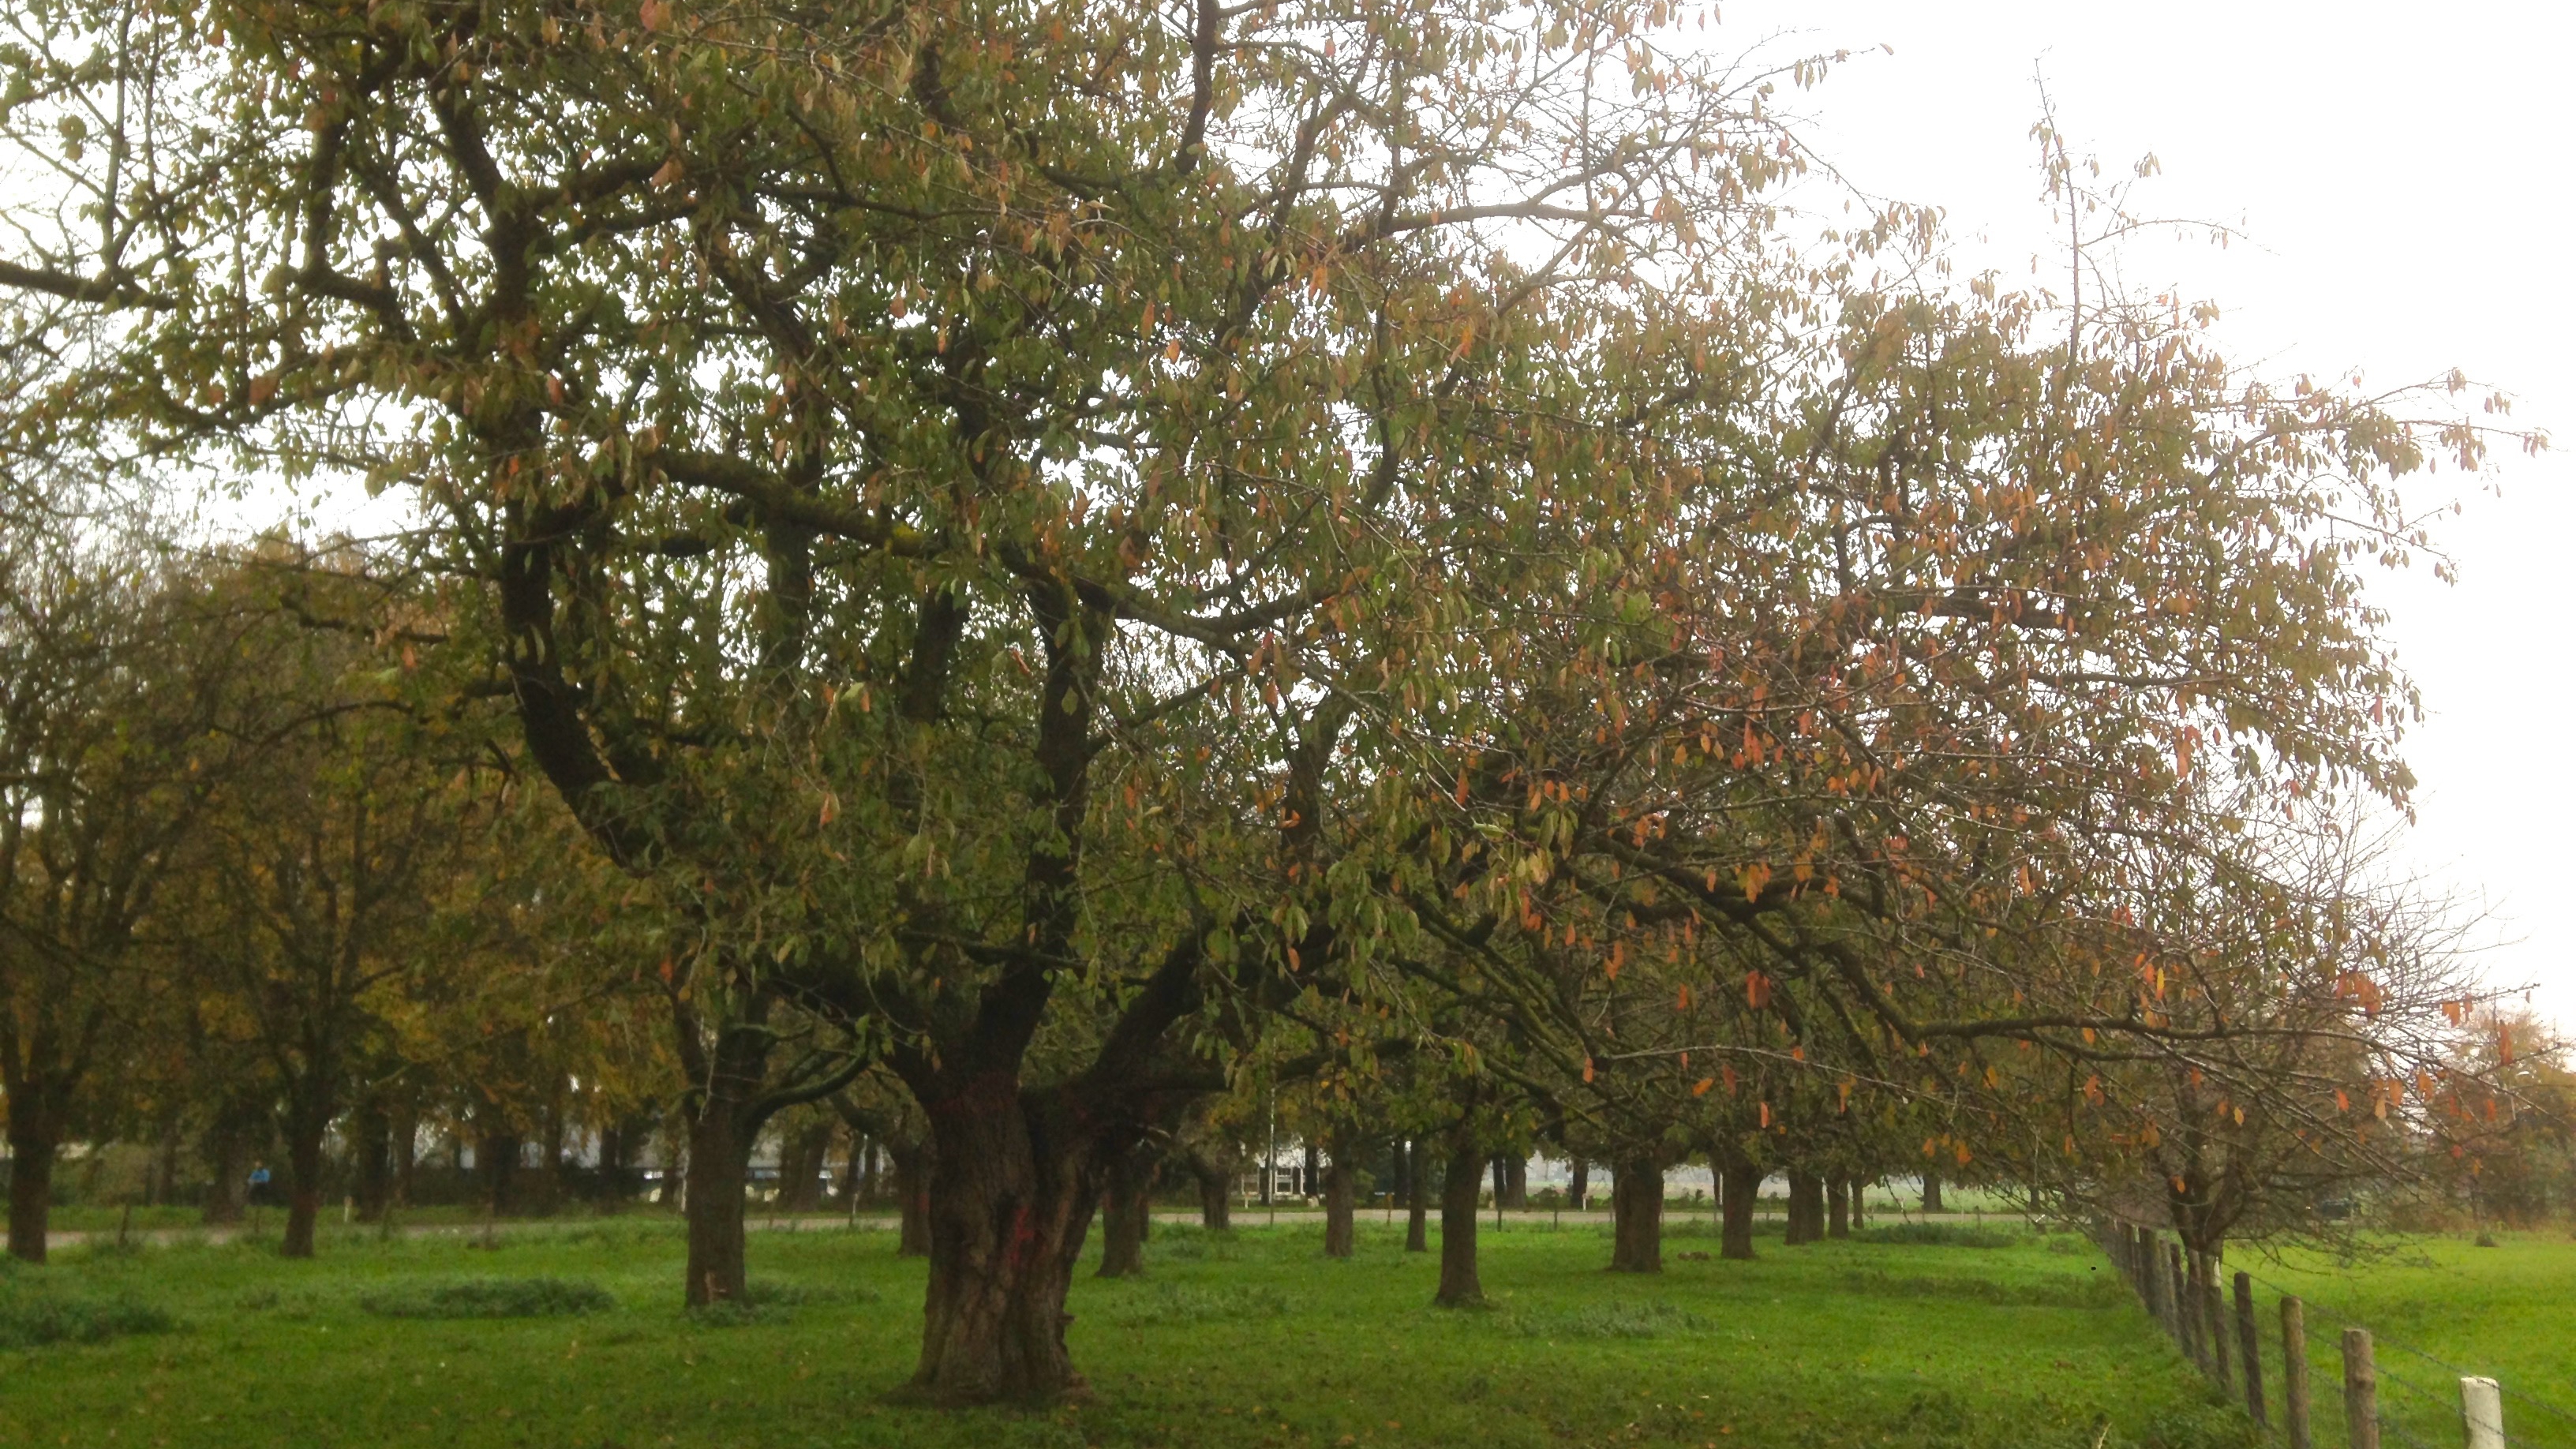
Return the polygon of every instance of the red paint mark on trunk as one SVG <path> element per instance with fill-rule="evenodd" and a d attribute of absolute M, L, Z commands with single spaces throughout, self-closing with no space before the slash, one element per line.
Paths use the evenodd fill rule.
<path fill-rule="evenodd" d="M 1011 1236 L 1006 1255 L 1006 1263 L 1016 1271 L 1026 1266 L 1031 1256 L 1030 1251 L 1037 1239 L 1033 1212 L 1027 1204 L 1022 1204 L 1015 1211 Z"/>

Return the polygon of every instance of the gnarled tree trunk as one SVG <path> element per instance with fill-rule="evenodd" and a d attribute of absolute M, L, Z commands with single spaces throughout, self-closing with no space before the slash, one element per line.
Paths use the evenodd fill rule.
<path fill-rule="evenodd" d="M 1105 1172 L 1101 1148 L 1060 1092 L 1022 1092 L 1007 1071 L 992 1071 L 966 1081 L 958 1095 L 928 1103 L 933 1145 L 930 1203 L 930 1267 L 921 1358 L 911 1388 L 918 1395 L 938 1404 L 1052 1400 L 1085 1387 L 1065 1348 L 1066 1294 Z"/>
<path fill-rule="evenodd" d="M 1483 1301 L 1478 1272 L 1476 1243 L 1480 1186 L 1485 1158 L 1478 1152 L 1471 1128 L 1464 1120 L 1453 1132 L 1441 1205 L 1442 1236 L 1439 1284 L 1434 1304 L 1447 1307 L 1475 1305 Z"/>
<path fill-rule="evenodd" d="M 1615 1170 L 1612 1192 L 1614 1243 L 1610 1272 L 1660 1273 L 1660 1233 L 1665 1183 L 1659 1165 L 1651 1159 L 1633 1159 L 1620 1163 Z"/>

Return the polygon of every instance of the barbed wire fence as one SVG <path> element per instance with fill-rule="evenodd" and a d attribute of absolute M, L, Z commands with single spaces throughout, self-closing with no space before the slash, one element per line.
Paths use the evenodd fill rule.
<path fill-rule="evenodd" d="M 2097 1220 L 2095 1238 L 2155 1321 L 2208 1380 L 2289 1449 L 2426 1449 L 2464 1442 L 2468 1449 L 2576 1449 L 2576 1411 L 2420 1348 L 2379 1335 L 2366 1325 L 2247 1270 L 2232 1271 L 2233 1312 L 2229 1312 L 2226 1266 L 2145 1225 L 2106 1217 Z M 2257 1310 L 2257 1286 L 2273 1294 L 2272 1328 Z M 2309 1317 L 2338 1332 L 2309 1339 Z"/>

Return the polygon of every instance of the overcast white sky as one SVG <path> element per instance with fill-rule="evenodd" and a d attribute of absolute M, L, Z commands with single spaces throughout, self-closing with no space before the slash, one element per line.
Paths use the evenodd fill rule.
<path fill-rule="evenodd" d="M 2373 382 L 2409 382 L 2456 366 L 2519 397 L 2515 422 L 2548 428 L 2564 451 L 2505 463 L 2439 536 L 2464 574 L 2456 588 L 2419 576 L 2382 589 L 2401 658 L 2423 685 L 2431 717 L 2407 742 L 2422 787 L 2411 864 L 2496 912 L 2486 969 L 2497 984 L 2539 983 L 2543 1009 L 2576 1023 L 2576 931 L 2564 882 L 2576 859 L 2576 773 L 2564 762 L 2575 689 L 2563 641 L 2576 558 L 2576 307 L 2569 290 L 2576 85 L 2567 80 L 2576 7 L 2477 0 L 2436 5 L 2176 0 L 2150 6 L 1999 0 L 1943 5 L 1875 0 L 1742 0 L 1722 10 L 1731 49 L 1769 38 L 1782 53 L 1852 47 L 1854 59 L 1818 90 L 1789 98 L 1816 148 L 1868 192 L 1945 206 L 1954 226 L 2021 258 L 2046 243 L 2029 127 L 2039 110 L 2033 70 L 2044 72 L 2071 145 L 2121 169 L 2150 150 L 2164 162 L 2143 209 L 2242 224 L 2252 245 L 2133 252 L 2129 282 L 2219 300 L 2232 354 L 2320 374 L 2362 366 Z"/>

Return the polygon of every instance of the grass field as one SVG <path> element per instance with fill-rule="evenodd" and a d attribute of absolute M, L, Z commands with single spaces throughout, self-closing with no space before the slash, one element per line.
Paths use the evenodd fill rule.
<path fill-rule="evenodd" d="M 2457 1378 L 2470 1372 L 2499 1379 L 2506 1389 L 2506 1429 L 2516 1445 L 2576 1447 L 2576 1244 L 2563 1232 L 2497 1234 L 2496 1246 L 2480 1248 L 2463 1236 L 2421 1236 L 2380 1240 L 2354 1260 L 2339 1262 L 2316 1254 L 2292 1253 L 2275 1262 L 2241 1252 L 2231 1265 L 2255 1276 L 2267 1392 L 2276 1405 L 2280 1395 L 2279 1296 L 2292 1292 L 2304 1300 L 2318 1444 L 2344 1444 L 2339 1336 L 2347 1324 L 2373 1332 L 2384 1440 L 2391 1449 L 2416 1445 L 2448 1448 L 2461 1442 Z"/>
<path fill-rule="evenodd" d="M 1076 1281 L 1071 1342 L 1096 1397 L 1049 1413 L 940 1413 L 884 1403 L 913 1360 L 923 1271 L 880 1232 L 756 1233 L 753 1280 L 765 1304 L 749 1313 L 692 1319 L 674 1306 L 681 1242 L 668 1218 L 640 1217 L 522 1231 L 489 1250 L 443 1239 L 328 1238 L 319 1261 L 288 1263 L 259 1243 L 62 1252 L 54 1266 L 0 1278 L 0 1346 L 0 1363 L 0 1445 L 910 1446 L 1476 1445 L 1480 1449 L 1549 1445 L 2221 1446 L 2254 1442 L 2161 1340 L 2089 1243 L 2075 1236 L 1950 1230 L 2000 1246 L 1861 1241 L 1787 1250 L 1770 1238 L 1751 1265 L 1680 1258 L 1715 1246 L 1699 1223 L 1676 1224 L 1659 1279 L 1608 1276 L 1603 1230 L 1523 1224 L 1482 1238 L 1491 1310 L 1446 1313 L 1427 1307 L 1436 1267 L 1369 1222 L 1355 1261 L 1323 1261 L 1315 1226 L 1248 1227 L 1227 1238 L 1158 1225 L 1143 1281 Z M 2534 1239 L 2496 1250 L 2440 1249 L 2424 1267 L 2373 1266 L 2357 1278 L 2257 1265 L 2266 1278 L 2474 1359 L 2487 1342 L 2455 1305 L 2511 1281 L 2531 1333 L 2507 1378 L 2565 1376 L 2576 1246 Z"/>

